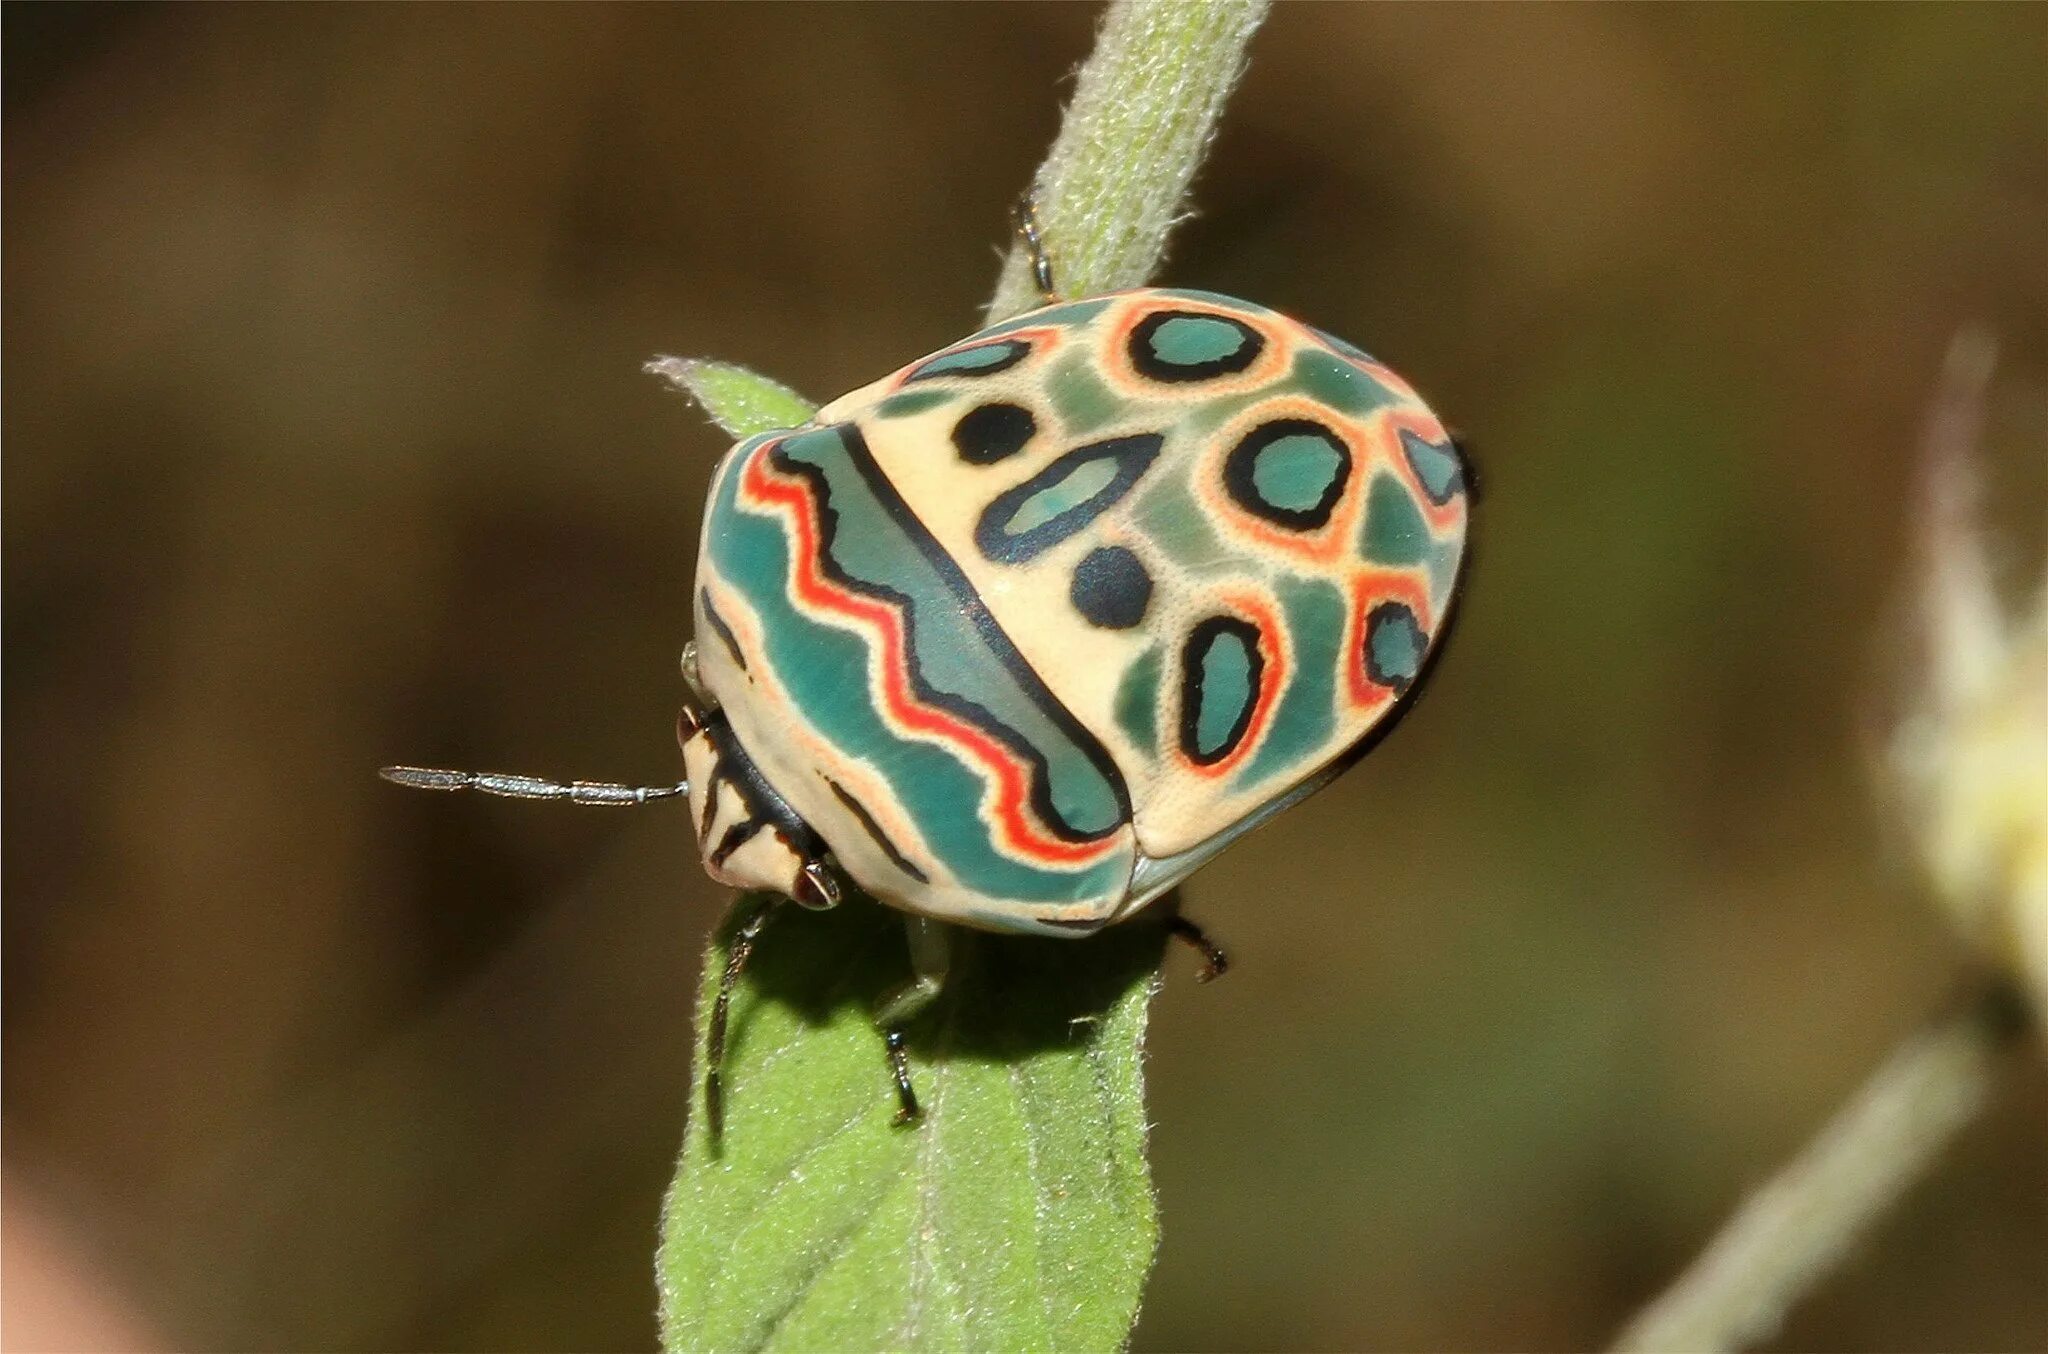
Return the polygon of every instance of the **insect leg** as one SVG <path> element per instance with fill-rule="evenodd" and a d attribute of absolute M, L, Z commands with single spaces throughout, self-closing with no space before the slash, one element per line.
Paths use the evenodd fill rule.
<path fill-rule="evenodd" d="M 910 1078 L 906 1050 L 906 1035 L 901 1028 L 891 1028 L 884 1031 L 885 1048 L 898 1094 L 900 1107 L 893 1121 L 897 1127 L 914 1123 L 922 1114 Z"/>
<path fill-rule="evenodd" d="M 930 1005 L 941 991 L 950 965 L 951 937 L 945 924 L 930 918 L 912 915 L 906 919 L 913 978 L 884 994 L 875 1007 L 874 1021 L 882 1030 L 900 1105 L 895 1123 L 903 1126 L 916 1120 L 921 1113 L 909 1075 L 904 1026 Z"/>
<path fill-rule="evenodd" d="M 1013 221 L 1017 232 L 1025 244 L 1035 283 L 1045 303 L 1052 304 L 1062 299 L 1055 286 L 1050 253 L 1042 232 L 1038 213 L 1039 185 L 1035 183 L 1019 200 L 1013 210 Z"/>
<path fill-rule="evenodd" d="M 589 806 L 634 806 L 658 799 L 688 794 L 688 782 L 667 786 L 637 786 L 608 782 L 580 781 L 563 782 L 507 773 L 463 771 L 400 765 L 381 768 L 378 774 L 388 781 L 411 788 L 452 792 L 468 789 L 495 796 L 540 800 L 561 800 Z"/>
<path fill-rule="evenodd" d="M 1203 966 L 1197 975 L 1197 981 L 1207 983 L 1228 971 L 1229 961 L 1227 954 L 1218 946 L 1194 923 L 1177 913 L 1169 918 L 1167 926 L 1170 935 L 1188 944 L 1203 956 Z"/>
<path fill-rule="evenodd" d="M 714 1141 L 723 1135 L 723 1097 L 722 1074 L 731 998 L 758 937 L 779 910 L 780 899 L 770 899 L 760 905 L 739 927 L 732 940 L 713 1009 L 707 1039 L 705 1090 L 707 1122 Z"/>

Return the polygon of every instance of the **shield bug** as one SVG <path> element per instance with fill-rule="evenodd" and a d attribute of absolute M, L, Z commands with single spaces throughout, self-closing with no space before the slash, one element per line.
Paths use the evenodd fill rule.
<path fill-rule="evenodd" d="M 1406 381 L 1358 348 L 1265 307 L 1208 292 L 1145 288 L 1077 299 L 1052 296 L 1050 266 L 1028 211 L 1022 221 L 1048 305 L 978 332 L 823 406 L 806 425 L 745 438 L 718 463 L 704 516 L 679 731 L 685 781 L 652 788 L 398 767 L 383 774 L 403 784 L 610 805 L 686 795 L 706 870 L 718 881 L 824 909 L 854 887 L 908 914 L 914 978 L 877 1005 L 905 1121 L 916 1116 L 901 1027 L 941 989 L 948 926 L 1076 938 L 1133 917 L 1237 838 L 1326 784 L 1386 733 L 1417 694 L 1451 620 L 1467 554 L 1469 475 L 1460 447 Z M 736 933 L 710 1029 L 706 1103 L 715 1129 L 729 995 L 773 907 L 756 912 Z M 1204 950 L 1212 977 L 1223 955 L 1178 917 L 1175 929 Z"/>

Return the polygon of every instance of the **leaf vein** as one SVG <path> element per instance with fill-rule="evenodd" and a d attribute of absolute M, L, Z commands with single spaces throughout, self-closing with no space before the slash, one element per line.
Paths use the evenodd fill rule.
<path fill-rule="evenodd" d="M 827 1248 L 803 1274 L 789 1298 L 772 1315 L 756 1347 L 763 1348 L 769 1345 L 790 1315 L 798 1309 L 824 1276 L 883 1213 L 883 1207 L 894 1190 L 893 1185 L 881 1192 L 872 1206 L 833 1236 Z"/>
<path fill-rule="evenodd" d="M 1055 1349 L 1054 1335 L 1057 1323 L 1052 1310 L 1050 1287 L 1045 1265 L 1045 1245 L 1050 1228 L 1047 1196 L 1036 1132 L 1036 1121 L 1031 1108 L 1029 1095 L 1020 1077 L 1021 1065 L 1014 1061 L 1008 1065 L 1007 1072 L 1013 1095 L 1018 1102 L 1028 1171 L 1032 1183 L 1034 1228 L 1033 1265 L 1036 1274 L 1039 1303 L 1044 1322 L 1044 1349 Z"/>

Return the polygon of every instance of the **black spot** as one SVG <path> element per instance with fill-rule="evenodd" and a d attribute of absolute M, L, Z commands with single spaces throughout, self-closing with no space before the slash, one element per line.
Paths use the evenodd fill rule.
<path fill-rule="evenodd" d="M 1146 378 L 1163 383 L 1199 382 L 1244 371 L 1258 358 L 1266 343 L 1257 330 L 1235 318 L 1203 311 L 1162 310 L 1148 315 L 1134 327 L 1126 345 L 1132 367 Z M 1181 362 L 1167 360 L 1155 345 L 1164 329 L 1178 321 L 1193 321 L 1227 326 L 1237 331 L 1239 342 L 1233 350 L 1208 360 Z"/>
<path fill-rule="evenodd" d="M 1035 421 L 1030 411 L 1018 405 L 1006 403 L 992 403 L 978 406 L 960 418 L 952 433 L 952 441 L 962 459 L 973 465 L 990 465 L 1013 455 L 1023 448 L 1036 431 Z"/>
<path fill-rule="evenodd" d="M 1230 451 L 1224 465 L 1224 483 L 1232 498 L 1248 512 L 1281 526 L 1298 531 L 1316 530 L 1326 525 L 1347 484 L 1351 469 L 1351 457 L 1345 441 L 1327 426 L 1308 419 L 1280 419 L 1257 426 Z M 1277 503 L 1264 496 L 1257 483 L 1256 475 L 1262 453 L 1279 441 L 1297 437 L 1313 438 L 1328 447 L 1336 456 L 1335 469 L 1313 502 L 1304 506 Z"/>
<path fill-rule="evenodd" d="M 1070 587 L 1070 600 L 1083 617 L 1096 627 L 1107 629 L 1128 629 L 1140 624 L 1150 604 L 1154 583 L 1140 557 L 1123 546 L 1105 546 L 1092 551 L 1077 566 Z"/>
<path fill-rule="evenodd" d="M 1259 645 L 1260 633 L 1256 626 L 1235 616 L 1212 616 L 1196 624 L 1182 648 L 1179 735 L 1182 752 L 1198 765 L 1211 765 L 1229 756 L 1245 738 L 1258 703 L 1263 677 L 1264 658 Z M 1226 643 L 1240 648 L 1246 659 L 1244 690 L 1226 695 L 1205 690 L 1206 661 L 1214 645 Z M 1205 740 L 1201 731 L 1205 702 L 1211 698 L 1236 700 L 1230 724 L 1220 736 Z"/>
<path fill-rule="evenodd" d="M 976 544 L 988 558 L 1005 563 L 1023 563 L 1080 531 L 1130 491 L 1159 454 L 1164 436 L 1154 433 L 1113 438 L 1068 452 L 1029 479 L 997 496 L 985 509 L 975 528 Z M 1050 515 L 1034 514 L 1039 520 L 1013 531 L 1015 519 L 1089 463 L 1100 459 L 1114 462 L 1112 477 L 1087 497 L 1062 507 L 1049 503 Z"/>

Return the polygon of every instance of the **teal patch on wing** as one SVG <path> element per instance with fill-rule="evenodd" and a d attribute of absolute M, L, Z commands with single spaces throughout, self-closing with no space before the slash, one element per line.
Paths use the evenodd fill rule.
<path fill-rule="evenodd" d="M 945 389 L 912 389 L 885 398 L 876 408 L 875 412 L 878 417 L 906 417 L 924 412 L 956 398 L 953 393 Z"/>
<path fill-rule="evenodd" d="M 1109 298 L 1096 298 L 1059 304 L 994 325 L 979 332 L 974 338 L 993 338 L 1020 330 L 1051 327 L 1079 327 L 1091 321 L 1112 303 Z"/>
<path fill-rule="evenodd" d="M 1304 349 L 1296 355 L 1288 381 L 1275 388 L 1280 391 L 1298 394 L 1324 404 L 1352 418 L 1363 418 L 1378 409 L 1395 405 L 1400 401 L 1395 394 L 1358 367 L 1330 353 L 1313 349 Z"/>
<path fill-rule="evenodd" d="M 1214 757 L 1227 746 L 1232 728 L 1254 697 L 1253 674 L 1254 649 L 1242 637 L 1226 632 L 1210 643 L 1199 657 L 1202 693 L 1197 712 L 1195 748 L 1203 757 Z"/>
<path fill-rule="evenodd" d="M 901 735 L 875 706 L 869 676 L 890 658 L 873 647 L 865 633 L 815 619 L 795 605 L 792 552 L 796 545 L 780 514 L 741 508 L 737 496 L 742 467 L 735 463 L 714 490 L 705 554 L 719 576 L 745 599 L 761 629 L 767 661 L 807 721 L 827 740 L 884 777 L 932 852 L 963 884 L 992 898 L 1049 903 L 1113 896 L 1122 888 L 1130 859 L 1121 851 L 1079 871 L 1039 868 L 998 851 L 975 805 L 983 802 L 985 774 L 947 745 Z M 886 508 L 854 459 L 841 426 L 799 434 L 758 452 L 799 473 L 809 486 L 825 558 L 817 561 L 850 590 L 884 602 L 903 619 L 909 678 L 933 704 L 972 723 L 1038 763 L 1044 802 L 1072 831 L 1097 838 L 1119 830 L 1126 820 L 1119 793 L 1089 756 L 1037 703 L 982 635 L 926 553 Z"/>
<path fill-rule="evenodd" d="M 1314 507 L 1337 479 L 1345 464 L 1343 453 L 1319 437 L 1297 434 L 1277 439 L 1260 450 L 1253 464 L 1252 477 L 1259 496 L 1267 503 L 1286 510 L 1302 513 Z"/>
<path fill-rule="evenodd" d="M 1177 366 L 1190 366 L 1218 361 L 1233 356 L 1245 346 L 1248 340 L 1240 327 L 1223 319 L 1204 315 L 1184 314 L 1170 317 L 1153 331 L 1149 338 L 1152 352 L 1160 361 Z"/>
<path fill-rule="evenodd" d="M 1077 466 L 1062 477 L 1025 498 L 1003 524 L 1004 535 L 1013 537 L 1023 535 L 1038 529 L 1054 519 L 1085 505 L 1102 494 L 1116 480 L 1116 467 L 1112 462 L 1097 459 Z"/>
<path fill-rule="evenodd" d="M 1151 311 L 1136 323 L 1126 339 L 1125 355 L 1132 369 L 1147 380 L 1175 386 L 1196 384 L 1240 373 L 1250 367 L 1266 346 L 1266 339 L 1248 323 L 1228 316 L 1194 311 L 1162 309 Z"/>
<path fill-rule="evenodd" d="M 1212 616 L 1198 623 L 1181 649 L 1180 744 L 1183 754 L 1198 764 L 1211 765 L 1231 755 L 1246 736 L 1261 694 L 1265 664 L 1259 648 L 1259 633 L 1253 625 L 1233 616 Z"/>
<path fill-rule="evenodd" d="M 1127 668 L 1119 681 L 1114 703 L 1114 715 L 1119 727 L 1137 750 L 1147 758 L 1156 757 L 1158 688 L 1162 654 L 1161 646 L 1155 644 L 1147 649 Z"/>
<path fill-rule="evenodd" d="M 980 377 L 1007 370 L 1025 359 L 1031 353 L 1031 344 L 1022 340 L 998 340 L 990 342 L 974 342 L 969 346 L 955 348 L 925 361 L 904 376 L 904 384 L 940 377 Z"/>
<path fill-rule="evenodd" d="M 1340 656 L 1345 631 L 1346 603 L 1341 589 L 1323 580 L 1287 577 L 1276 585 L 1294 655 L 1289 680 L 1256 753 L 1232 783 L 1235 790 L 1247 789 L 1277 775 L 1306 772 L 1312 759 L 1327 749 L 1335 727 L 1335 678 L 1341 669 Z"/>
<path fill-rule="evenodd" d="M 1408 487 L 1392 475 L 1383 473 L 1374 476 L 1368 495 L 1360 549 L 1364 558 L 1375 564 L 1402 567 L 1423 563 L 1429 556 L 1432 540 L 1426 520 Z"/>
<path fill-rule="evenodd" d="M 997 496 L 980 515 L 974 534 L 976 545 L 988 559 L 1010 564 L 1028 561 L 1088 526 L 1130 491 L 1156 459 L 1164 439 L 1158 434 L 1136 434 L 1096 443 L 1067 452 L 1032 477 Z"/>
<path fill-rule="evenodd" d="M 1165 553 L 1172 563 L 1193 573 L 1233 572 L 1242 566 L 1241 557 L 1222 543 L 1205 512 L 1193 496 L 1183 476 L 1160 476 L 1141 494 L 1135 515 L 1136 523 L 1153 546 Z"/>
<path fill-rule="evenodd" d="M 1223 480 L 1230 497 L 1248 513 L 1292 531 L 1314 531 L 1326 526 L 1350 476 L 1351 458 L 1348 446 L 1332 427 L 1311 419 L 1292 417 L 1264 422 L 1242 437 L 1225 458 Z"/>
<path fill-rule="evenodd" d="M 1372 680 L 1399 693 L 1405 690 L 1419 672 L 1427 647 L 1427 637 L 1414 614 L 1404 603 L 1389 601 L 1376 605 L 1368 615 L 1365 642 L 1366 668 Z"/>
<path fill-rule="evenodd" d="M 1126 401 L 1100 379 L 1095 357 L 1087 351 L 1075 351 L 1054 361 L 1045 379 L 1044 388 L 1054 410 L 1069 435 L 1085 436 L 1129 411 Z"/>
<path fill-rule="evenodd" d="M 1414 472 L 1433 502 L 1440 506 L 1446 504 L 1463 486 L 1463 466 L 1454 445 L 1431 442 L 1403 428 L 1399 435 L 1404 454 Z"/>

